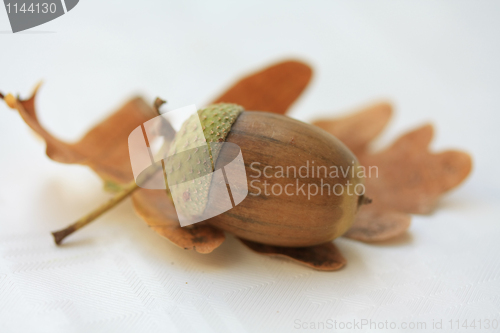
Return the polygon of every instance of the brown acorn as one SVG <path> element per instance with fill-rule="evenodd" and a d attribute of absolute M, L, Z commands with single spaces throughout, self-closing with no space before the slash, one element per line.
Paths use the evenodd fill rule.
<path fill-rule="evenodd" d="M 316 245 L 330 241 L 344 234 L 351 226 L 360 203 L 364 202 L 364 189 L 357 159 L 342 142 L 320 128 L 280 115 L 264 112 L 245 112 L 241 107 L 234 104 L 215 104 L 201 110 L 186 121 L 174 140 L 171 150 L 179 151 L 179 147 L 184 147 L 193 142 L 193 133 L 187 130 L 196 127 L 195 122 L 200 120 L 206 140 L 201 149 L 191 150 L 172 156 L 167 165 L 183 165 L 171 179 L 190 179 L 186 173 L 196 169 L 204 145 L 210 147 L 213 142 L 228 142 L 240 147 L 245 165 L 247 177 L 232 185 L 240 188 L 248 186 L 249 192 L 244 200 L 231 209 L 208 220 L 207 223 L 247 240 L 277 246 L 300 247 Z M 199 180 L 184 181 L 181 196 L 174 199 L 176 208 L 186 213 L 187 209 L 196 214 L 202 214 L 200 207 L 206 209 L 215 207 L 219 204 L 217 195 L 210 195 L 204 184 L 206 177 Z M 231 161 L 226 160 L 225 156 L 232 156 L 227 145 L 223 145 L 220 153 L 211 149 L 216 171 Z M 211 194 L 217 186 L 213 180 L 210 188 Z M 227 112 L 229 117 L 222 116 Z"/>
<path fill-rule="evenodd" d="M 173 184 L 182 186 L 182 195 L 176 197 L 170 195 L 164 200 L 172 200 L 183 214 L 201 214 L 208 208 L 217 210 L 218 196 L 211 194 L 215 187 L 210 172 L 222 168 L 230 162 L 226 157 L 235 155 L 226 151 L 230 145 L 224 145 L 214 150 L 213 143 L 228 142 L 241 148 L 247 179 L 240 179 L 238 184 L 231 184 L 240 188 L 248 186 L 249 191 L 245 199 L 230 209 L 203 222 L 247 240 L 263 244 L 286 247 L 307 247 L 326 243 L 344 234 L 351 226 L 360 205 L 369 201 L 364 196 L 363 173 L 355 156 L 341 141 L 322 129 L 285 116 L 265 112 L 245 111 L 239 105 L 222 103 L 208 106 L 186 120 L 170 145 L 170 151 L 175 153 L 166 163 L 166 172 L 175 180 Z M 68 235 L 87 224 L 137 189 L 137 184 L 132 183 L 110 201 L 66 229 L 53 233 L 58 244 Z M 192 131 L 199 118 L 205 139 L 201 140 Z M 194 148 L 193 153 L 181 149 L 195 142 L 201 145 L 199 150 Z M 192 176 L 193 171 L 209 177 L 200 182 Z M 200 164 L 205 160 L 198 155 L 208 149 L 209 155 L 208 163 Z M 210 170 L 205 168 L 212 163 Z M 221 113 L 227 113 L 227 118 Z"/>

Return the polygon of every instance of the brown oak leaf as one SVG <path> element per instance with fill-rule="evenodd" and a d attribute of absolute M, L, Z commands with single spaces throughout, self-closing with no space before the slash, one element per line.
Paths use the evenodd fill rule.
<path fill-rule="evenodd" d="M 471 157 L 465 153 L 450 150 L 436 155 L 427 151 L 432 135 L 432 127 L 428 125 L 402 136 L 385 151 L 370 153 L 370 144 L 385 128 L 392 115 L 392 107 L 387 103 L 379 103 L 354 114 L 341 118 L 320 120 L 313 123 L 335 135 L 353 151 L 364 166 L 377 166 L 379 175 L 366 180 L 367 195 L 374 198 L 372 205 L 362 206 L 352 227 L 344 236 L 364 241 L 378 241 L 401 235 L 410 225 L 410 213 L 428 213 L 436 204 L 441 195 L 463 181 L 471 170 Z M 89 131 L 81 140 L 75 143 L 67 143 L 59 140 L 45 130 L 38 120 L 35 109 L 36 88 L 34 95 L 25 101 L 11 95 L 1 96 L 10 107 L 16 109 L 30 127 L 44 139 L 47 145 L 47 155 L 53 160 L 64 163 L 76 163 L 89 166 L 108 184 L 124 185 L 133 179 L 128 152 L 127 139 L 131 131 L 139 125 L 157 115 L 154 109 L 146 104 L 141 98 L 132 99 L 112 115 Z M 308 65 L 297 61 L 284 61 L 244 77 L 213 101 L 241 104 L 245 109 L 273 112 L 284 114 L 306 87 L 311 78 L 312 70 Z M 167 198 L 165 191 L 138 189 L 132 195 L 135 212 L 156 232 L 181 247 L 203 253 L 210 253 L 223 242 L 225 237 L 223 231 L 202 222 L 190 227 L 180 228 L 173 206 Z M 245 245 L 260 254 L 285 257 L 318 270 L 336 270 L 345 265 L 345 259 L 331 242 L 307 248 L 289 248 L 270 246 L 242 240 Z"/>

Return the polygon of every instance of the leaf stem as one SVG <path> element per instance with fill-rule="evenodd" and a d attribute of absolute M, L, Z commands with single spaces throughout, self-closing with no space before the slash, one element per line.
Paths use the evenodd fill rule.
<path fill-rule="evenodd" d="M 63 240 L 68 236 L 90 223 L 125 199 L 127 197 L 132 194 L 135 190 L 139 188 L 135 181 L 133 181 L 126 185 L 124 189 L 108 201 L 97 208 L 88 214 L 84 216 L 75 222 L 64 229 L 52 232 L 53 237 L 56 244 L 60 245 Z"/>

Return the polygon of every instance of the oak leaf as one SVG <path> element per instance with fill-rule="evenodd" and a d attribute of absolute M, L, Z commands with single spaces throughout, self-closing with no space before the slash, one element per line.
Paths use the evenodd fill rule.
<path fill-rule="evenodd" d="M 363 241 L 378 241 L 395 237 L 405 232 L 410 224 L 410 213 L 422 214 L 430 212 L 442 195 L 463 181 L 471 171 L 471 159 L 468 154 L 456 151 L 449 151 L 437 154 L 429 152 L 428 146 L 432 137 L 432 127 L 428 125 L 404 135 L 382 152 L 371 153 L 370 144 L 385 128 L 393 113 L 389 103 L 379 103 L 347 117 L 319 120 L 312 123 L 336 136 L 353 151 L 364 167 L 376 166 L 379 172 L 378 177 L 366 178 L 367 195 L 374 198 L 372 205 L 362 206 L 352 227 L 344 236 Z M 140 98 L 135 98 L 92 129 L 77 143 L 68 143 L 61 141 L 45 130 L 38 120 L 35 108 L 36 88 L 33 95 L 28 100 L 21 100 L 11 95 L 1 96 L 10 107 L 16 109 L 28 125 L 46 141 L 48 157 L 58 162 L 83 164 L 90 167 L 112 188 L 119 189 L 133 179 L 128 153 L 127 138 L 133 129 L 157 115 L 156 111 Z M 311 78 L 312 70 L 308 65 L 297 61 L 284 61 L 247 76 L 237 82 L 213 101 L 241 104 L 245 109 L 273 112 L 284 114 L 307 86 Z M 177 220 L 174 208 L 163 190 L 138 189 L 131 195 L 136 213 L 156 232 L 181 247 L 203 253 L 210 253 L 223 242 L 225 237 L 223 231 L 202 222 L 193 226 L 181 228 Z M 245 245 L 258 253 L 271 256 L 285 257 L 318 270 L 337 270 L 347 263 L 337 248 L 331 242 L 306 248 L 286 248 L 267 245 L 241 240 Z"/>

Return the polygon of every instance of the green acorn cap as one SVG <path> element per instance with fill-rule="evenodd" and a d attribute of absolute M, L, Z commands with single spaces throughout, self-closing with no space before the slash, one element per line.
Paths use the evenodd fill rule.
<path fill-rule="evenodd" d="M 185 121 L 176 135 L 169 149 L 167 162 L 165 166 L 165 171 L 168 181 L 169 189 L 177 211 L 184 216 L 197 216 L 203 214 L 207 204 L 209 191 L 215 164 L 222 145 L 209 145 L 212 143 L 225 142 L 233 124 L 244 109 L 240 106 L 235 104 L 220 103 L 211 105 L 203 109 L 199 110 Z"/>

